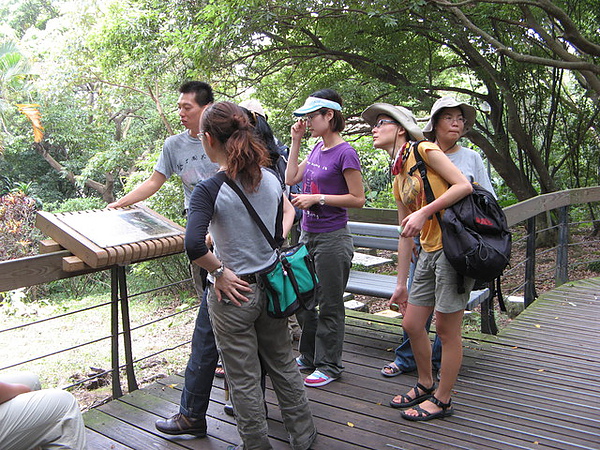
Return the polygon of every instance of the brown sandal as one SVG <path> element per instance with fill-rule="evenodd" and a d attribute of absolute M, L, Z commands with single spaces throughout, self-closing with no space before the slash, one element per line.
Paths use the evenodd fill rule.
<path fill-rule="evenodd" d="M 429 389 L 419 383 L 417 383 L 408 394 L 400 394 L 403 402 L 396 402 L 392 399 L 389 404 L 393 408 L 407 408 L 422 402 L 429 398 L 433 393 L 435 389 L 435 382 Z M 409 394 L 413 392 L 415 396 L 410 398 Z M 419 390 L 424 394 L 419 395 Z"/>

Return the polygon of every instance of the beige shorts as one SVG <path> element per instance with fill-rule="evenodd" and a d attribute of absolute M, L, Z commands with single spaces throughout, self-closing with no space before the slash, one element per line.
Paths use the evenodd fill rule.
<path fill-rule="evenodd" d="M 470 293 L 473 287 L 475 279 L 464 277 L 465 293 L 458 294 L 458 275 L 446 258 L 442 249 L 432 252 L 421 250 L 415 271 L 414 280 L 410 290 L 408 302 L 412 305 L 434 307 L 434 310 L 443 313 L 453 313 L 465 309 L 470 297 Z"/>

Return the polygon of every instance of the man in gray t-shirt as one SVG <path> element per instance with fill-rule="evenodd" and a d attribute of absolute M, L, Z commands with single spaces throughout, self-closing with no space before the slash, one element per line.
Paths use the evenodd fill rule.
<path fill-rule="evenodd" d="M 117 201 L 108 205 L 110 208 L 127 206 L 146 199 L 158 191 L 173 173 L 179 174 L 183 182 L 185 199 L 183 204 L 188 208 L 192 192 L 196 184 L 216 174 L 219 165 L 211 162 L 198 138 L 200 119 L 204 110 L 214 101 L 211 87 L 207 83 L 192 81 L 181 86 L 178 107 L 181 124 L 186 128 L 185 132 L 169 137 L 165 142 L 160 157 L 151 176 L 132 191 Z M 191 434 L 201 437 L 206 435 L 207 425 L 205 416 L 208 406 L 218 355 L 214 337 L 209 319 L 207 306 L 203 291 L 199 266 L 192 264 L 192 272 L 197 293 L 202 300 L 199 310 L 192 339 L 191 352 L 185 374 L 185 381 L 181 397 L 180 412 L 169 418 L 157 420 L 155 425 L 158 430 L 167 434 Z"/>
<path fill-rule="evenodd" d="M 169 178 L 171 174 L 176 173 L 182 179 L 184 192 L 184 206 L 187 211 L 189 204 L 192 192 L 196 184 L 214 175 L 218 169 L 218 165 L 210 161 L 204 150 L 201 141 L 194 136 L 190 136 L 191 128 L 181 133 L 170 137 L 165 142 L 161 153 L 154 170 L 166 178 L 165 180 Z"/>
<path fill-rule="evenodd" d="M 120 199 L 108 205 L 109 208 L 124 207 L 144 200 L 156 193 L 173 173 L 177 174 L 181 177 L 184 187 L 184 205 L 187 210 L 194 186 L 199 182 L 217 173 L 218 165 L 211 162 L 205 152 L 201 142 L 197 137 L 199 130 L 199 120 L 205 108 L 213 102 L 212 90 L 208 84 L 201 82 L 194 81 L 183 84 L 180 89 L 181 94 L 177 104 L 181 123 L 186 129 L 183 133 L 168 137 L 164 144 L 162 152 L 151 176 L 132 191 Z"/>

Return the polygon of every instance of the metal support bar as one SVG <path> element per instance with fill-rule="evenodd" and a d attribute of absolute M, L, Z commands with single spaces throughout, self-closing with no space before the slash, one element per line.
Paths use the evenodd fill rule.
<path fill-rule="evenodd" d="M 493 286 L 489 286 L 490 294 L 486 300 L 481 303 L 481 332 L 483 333 L 495 335 L 499 332 L 497 326 L 495 319 L 493 303 L 494 297 L 494 292 Z"/>
<path fill-rule="evenodd" d="M 557 287 L 567 282 L 568 280 L 568 241 L 569 237 L 568 214 L 568 206 L 558 208 L 558 215 L 559 219 L 558 226 L 558 237 L 557 254 L 555 272 L 555 286 Z"/>
<path fill-rule="evenodd" d="M 534 301 L 537 296 L 535 285 L 535 263 L 536 241 L 536 218 L 533 216 L 527 220 L 527 229 L 528 233 L 527 237 L 526 254 L 525 276 L 524 297 L 524 306 L 527 307 Z"/>
<path fill-rule="evenodd" d="M 111 269 L 111 349 L 112 371 L 112 395 L 113 399 L 119 398 L 123 395 L 120 384 L 119 361 L 119 305 L 119 288 L 117 267 L 113 266 Z"/>
<path fill-rule="evenodd" d="M 128 295 L 126 279 L 126 272 L 124 266 L 117 266 L 118 280 L 119 278 L 120 296 L 122 321 L 124 345 L 126 367 L 126 371 L 128 386 L 128 391 L 131 392 L 138 389 L 133 364 L 132 347 Z"/>

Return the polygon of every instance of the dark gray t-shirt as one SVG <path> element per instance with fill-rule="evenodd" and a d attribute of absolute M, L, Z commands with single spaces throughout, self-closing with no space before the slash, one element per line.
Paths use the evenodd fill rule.
<path fill-rule="evenodd" d="M 190 136 L 189 129 L 176 135 L 168 137 L 163 145 L 163 149 L 155 166 L 154 170 L 162 174 L 168 179 L 174 173 L 180 176 L 182 180 L 184 189 L 184 207 L 188 209 L 192 192 L 196 184 L 214 175 L 218 169 L 218 164 L 211 162 L 205 152 L 202 144 L 200 140 Z"/>

